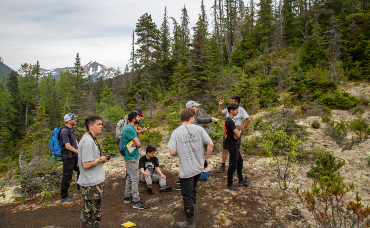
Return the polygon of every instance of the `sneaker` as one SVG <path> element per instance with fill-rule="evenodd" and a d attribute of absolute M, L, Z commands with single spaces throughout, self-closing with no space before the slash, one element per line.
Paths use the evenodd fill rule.
<path fill-rule="evenodd" d="M 163 185 L 160 189 L 160 192 L 169 192 L 173 189 L 172 188 L 171 186 L 167 186 Z"/>
<path fill-rule="evenodd" d="M 177 179 L 176 184 L 180 184 L 180 180 L 178 180 Z"/>
<path fill-rule="evenodd" d="M 217 173 L 221 173 L 226 171 L 225 166 L 221 166 L 217 171 Z"/>
<path fill-rule="evenodd" d="M 141 209 L 141 210 L 146 208 L 146 206 L 143 202 L 139 201 L 137 201 L 133 203 L 133 208 L 140 209 Z"/>
<path fill-rule="evenodd" d="M 148 184 L 147 188 L 147 192 L 151 194 L 152 194 L 153 190 L 152 184 Z"/>
<path fill-rule="evenodd" d="M 226 189 L 234 191 L 238 191 L 237 192 L 241 190 L 233 185 L 229 186 L 228 184 L 226 187 Z"/>
<path fill-rule="evenodd" d="M 244 179 L 238 182 L 238 186 L 249 186 L 249 182 L 250 183 L 248 180 Z"/>
<path fill-rule="evenodd" d="M 175 190 L 180 191 L 181 191 L 181 190 L 180 186 L 178 186 L 174 188 Z"/>
<path fill-rule="evenodd" d="M 71 202 L 75 200 L 75 197 L 66 196 L 68 197 L 64 198 L 61 198 L 61 202 Z"/>
<path fill-rule="evenodd" d="M 123 203 L 124 202 L 125 203 L 129 203 L 133 201 L 133 197 L 131 196 L 129 197 L 124 197 Z"/>

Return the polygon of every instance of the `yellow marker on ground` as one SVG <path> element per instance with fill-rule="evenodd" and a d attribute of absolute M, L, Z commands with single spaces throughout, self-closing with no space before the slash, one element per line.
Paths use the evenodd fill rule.
<path fill-rule="evenodd" d="M 136 224 L 129 221 L 123 224 L 120 225 L 127 228 L 136 226 Z"/>

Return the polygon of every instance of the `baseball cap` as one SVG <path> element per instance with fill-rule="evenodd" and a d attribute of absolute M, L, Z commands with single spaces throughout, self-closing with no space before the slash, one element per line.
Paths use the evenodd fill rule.
<path fill-rule="evenodd" d="M 73 113 L 67 113 L 64 117 L 64 122 L 66 122 L 73 119 L 77 119 L 78 116 Z"/>
<path fill-rule="evenodd" d="M 186 107 L 189 108 L 194 106 L 198 106 L 202 105 L 194 101 L 189 101 L 186 103 Z"/>
<path fill-rule="evenodd" d="M 144 116 L 142 112 L 142 109 L 139 107 L 135 107 L 133 110 L 138 112 L 141 116 L 141 117 L 145 117 Z"/>

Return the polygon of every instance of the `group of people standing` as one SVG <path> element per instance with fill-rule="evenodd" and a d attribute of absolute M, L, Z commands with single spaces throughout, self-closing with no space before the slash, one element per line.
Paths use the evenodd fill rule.
<path fill-rule="evenodd" d="M 60 132 L 60 140 L 62 144 L 63 176 L 61 187 L 61 200 L 70 202 L 75 199 L 67 194 L 72 177 L 73 170 L 77 171 L 78 178 L 77 185 L 78 192 L 82 193 L 81 227 L 98 227 L 101 221 L 102 209 L 103 185 L 105 178 L 103 164 L 109 161 L 109 156 L 102 155 L 96 136 L 101 133 L 103 126 L 101 117 L 94 115 L 88 117 L 85 121 L 86 132 L 78 144 L 73 126 L 76 124 L 77 116 L 72 113 L 67 113 L 64 118 L 66 124 Z M 199 124 L 205 124 L 220 121 L 216 118 L 198 118 L 196 113 L 200 104 L 190 100 L 180 114 L 180 126 L 172 132 L 168 145 L 170 155 L 179 157 L 179 181 L 184 203 L 185 221 L 176 223 L 176 227 L 195 227 L 194 219 L 195 213 L 194 207 L 197 197 L 197 183 L 202 173 L 209 165 L 209 159 L 215 146 L 208 134 Z M 143 115 L 141 108 L 136 107 L 127 117 L 128 123 L 121 136 L 120 142 L 124 148 L 123 156 L 127 165 L 126 183 L 123 203 L 133 202 L 133 208 L 145 209 L 146 205 L 140 201 L 138 186 L 139 181 L 147 183 L 147 192 L 153 193 L 153 182 L 159 182 L 161 192 L 171 192 L 172 187 L 166 185 L 166 176 L 160 171 L 158 158 L 154 156 L 156 148 L 150 144 L 146 148 L 146 154 L 139 159 L 139 149 L 141 145 L 138 134 L 147 131 L 138 126 L 140 119 Z M 243 177 L 243 159 L 240 153 L 240 143 L 241 131 L 250 123 L 251 119 L 247 113 L 240 105 L 240 97 L 232 95 L 231 100 L 226 109 L 222 109 L 223 99 L 219 100 L 218 113 L 227 116 L 224 126 L 222 165 L 216 172 L 226 172 L 225 166 L 227 155 L 229 153 L 229 163 L 227 176 L 228 180 L 226 189 L 234 191 L 241 191 L 233 183 L 233 177 L 235 170 L 239 178 L 238 186 L 247 186 L 250 182 Z M 205 153 L 203 144 L 208 145 Z M 243 126 L 241 120 L 246 120 Z"/>

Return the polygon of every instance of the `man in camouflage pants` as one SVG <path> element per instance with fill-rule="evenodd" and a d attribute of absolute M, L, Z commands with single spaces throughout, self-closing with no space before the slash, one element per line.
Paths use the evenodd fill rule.
<path fill-rule="evenodd" d="M 88 117 L 85 121 L 87 131 L 81 139 L 78 154 L 78 162 L 80 169 L 80 177 L 77 183 L 81 185 L 82 201 L 81 222 L 81 227 L 98 227 L 101 221 L 102 213 L 103 187 L 103 183 L 105 179 L 105 173 L 103 167 L 103 163 L 107 162 L 107 156 L 101 156 L 99 144 L 95 137 L 97 135 L 101 133 L 103 126 L 101 117 L 92 115 Z"/>

